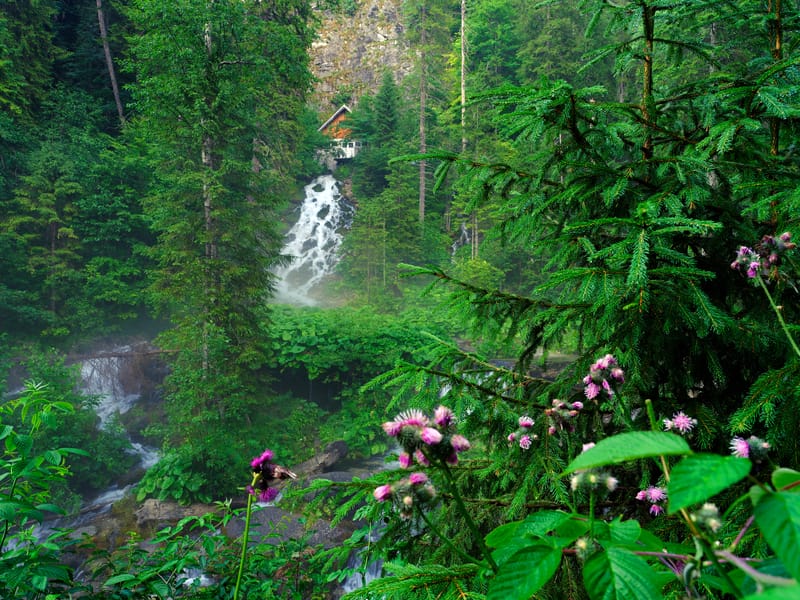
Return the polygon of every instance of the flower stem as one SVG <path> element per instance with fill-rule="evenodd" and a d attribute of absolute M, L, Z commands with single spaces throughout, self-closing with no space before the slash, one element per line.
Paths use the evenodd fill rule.
<path fill-rule="evenodd" d="M 454 499 L 474 537 L 484 557 L 494 572 L 498 573 L 498 567 L 485 544 L 483 537 L 480 533 L 475 523 L 471 517 L 456 486 L 454 478 L 449 466 L 445 461 L 441 461 L 442 469 L 446 476 Z"/>
<path fill-rule="evenodd" d="M 252 510 L 253 494 L 248 492 L 248 499 L 247 503 L 244 530 L 242 536 L 242 546 L 236 581 L 233 600 L 238 600 L 240 587 L 246 558 Z M 255 472 L 250 488 L 254 487 L 256 484 L 260 475 Z"/>
<path fill-rule="evenodd" d="M 467 561 L 480 566 L 485 567 L 485 565 L 459 548 L 448 538 L 439 531 L 421 508 L 417 509 L 428 527 L 434 534 L 454 551 Z"/>
<path fill-rule="evenodd" d="M 730 593 L 737 599 L 743 598 L 743 595 L 741 591 L 731 579 L 729 574 L 723 567 L 720 562 L 717 555 L 706 540 L 701 536 L 696 536 L 695 539 L 701 547 L 704 553 L 710 560 L 714 569 L 715 569 L 721 578 L 727 585 L 730 589 Z"/>
<path fill-rule="evenodd" d="M 756 279 L 757 279 L 769 302 L 778 319 L 779 323 L 785 334 L 792 348 L 798 357 L 800 357 L 800 349 L 795 341 L 784 320 L 781 311 L 774 301 L 768 289 L 761 276 L 757 275 Z"/>

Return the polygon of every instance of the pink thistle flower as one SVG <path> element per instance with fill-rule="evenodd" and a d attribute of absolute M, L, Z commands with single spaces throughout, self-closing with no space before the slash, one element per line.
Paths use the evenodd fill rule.
<path fill-rule="evenodd" d="M 419 464 L 426 467 L 430 466 L 430 462 L 425 455 L 419 448 L 414 453 L 414 457 Z"/>
<path fill-rule="evenodd" d="M 624 371 L 619 367 L 611 369 L 610 374 L 612 378 L 616 381 L 620 383 L 624 383 Z"/>
<path fill-rule="evenodd" d="M 428 426 L 429 421 L 426 415 L 418 409 L 410 409 L 399 414 L 394 420 L 399 421 L 403 424 L 400 426 L 407 426 L 423 428 Z"/>
<path fill-rule="evenodd" d="M 523 450 L 527 450 L 530 449 L 531 445 L 531 437 L 527 435 L 522 435 L 519 441 L 519 445 Z"/>
<path fill-rule="evenodd" d="M 530 417 L 526 415 L 527 416 L 520 416 L 518 422 L 520 427 L 525 428 L 529 428 L 535 424 L 534 420 Z"/>
<path fill-rule="evenodd" d="M 392 493 L 392 486 L 388 484 L 377 487 L 374 491 L 373 495 L 376 500 L 380 502 L 385 501 L 391 497 Z"/>
<path fill-rule="evenodd" d="M 401 452 L 398 457 L 399 465 L 400 463 L 401 468 L 406 469 L 410 467 L 411 463 L 411 456 L 405 452 Z"/>
<path fill-rule="evenodd" d="M 647 493 L 646 490 L 640 490 L 636 495 L 636 499 L 640 501 L 644 501 L 647 497 Z"/>
<path fill-rule="evenodd" d="M 757 277 L 760 266 L 760 263 L 757 261 L 752 261 L 749 265 L 747 272 L 747 276 L 751 279 Z"/>
<path fill-rule="evenodd" d="M 428 478 L 426 474 L 421 472 L 414 472 L 409 477 L 409 482 L 413 485 L 419 485 L 427 482 Z"/>
<path fill-rule="evenodd" d="M 445 459 L 448 465 L 456 465 L 458 462 L 458 456 L 456 452 L 453 452 Z"/>
<path fill-rule="evenodd" d="M 732 455 L 742 458 L 748 458 L 750 454 L 750 447 L 747 440 L 737 436 L 732 439 L 730 443 L 730 448 Z"/>
<path fill-rule="evenodd" d="M 555 435 L 557 431 L 557 429 L 556 427 L 551 425 L 548 429 L 547 431 L 549 435 Z"/>
<path fill-rule="evenodd" d="M 450 443 L 452 447 L 455 452 L 462 452 L 467 450 L 471 448 L 469 441 L 463 436 L 459 434 L 451 436 Z"/>
<path fill-rule="evenodd" d="M 596 398 L 599 395 L 601 387 L 592 381 L 586 387 L 584 393 L 587 398 L 591 400 Z"/>
<path fill-rule="evenodd" d="M 273 456 L 273 452 L 267 448 L 260 456 L 253 458 L 250 464 L 254 470 L 260 470 L 263 464 L 268 462 L 272 460 Z"/>
<path fill-rule="evenodd" d="M 673 429 L 677 431 L 681 434 L 689 433 L 697 423 L 696 419 L 687 416 L 683 411 L 680 411 L 673 415 L 672 419 L 663 419 L 665 429 L 669 431 Z"/>
<path fill-rule="evenodd" d="M 613 391 L 609 382 L 607 379 L 603 379 L 602 383 L 602 387 L 606 392 L 609 396 L 613 395 Z"/>
<path fill-rule="evenodd" d="M 425 427 L 420 434 L 420 438 L 425 444 L 430 445 L 434 445 L 439 443 L 442 439 L 442 434 L 436 429 L 429 427 Z"/>
<path fill-rule="evenodd" d="M 645 490 L 646 494 L 646 498 L 651 502 L 659 502 L 665 500 L 667 497 L 666 493 L 663 489 L 659 487 L 651 486 Z"/>
<path fill-rule="evenodd" d="M 259 495 L 259 501 L 265 503 L 273 501 L 278 495 L 278 489 L 269 487 L 261 491 Z"/>
<path fill-rule="evenodd" d="M 435 410 L 434 417 L 434 421 L 438 426 L 442 427 L 446 427 L 450 425 L 454 422 L 455 417 L 453 411 L 449 408 L 444 406 L 440 406 Z"/>
<path fill-rule="evenodd" d="M 581 410 L 584 408 L 584 404 L 583 403 L 579 401 L 576 401 L 572 403 L 572 408 L 576 410 Z"/>
<path fill-rule="evenodd" d="M 397 437 L 402 429 L 403 425 L 403 421 L 393 420 L 395 421 L 385 422 L 381 425 L 386 434 L 392 437 Z"/>
<path fill-rule="evenodd" d="M 516 438 L 516 434 L 517 433 L 513 432 L 509 434 L 507 438 L 508 442 L 514 442 Z"/>
<path fill-rule="evenodd" d="M 663 514 L 664 510 L 664 508 L 660 505 L 656 504 L 652 504 L 649 510 L 649 511 L 652 515 L 657 516 Z"/>

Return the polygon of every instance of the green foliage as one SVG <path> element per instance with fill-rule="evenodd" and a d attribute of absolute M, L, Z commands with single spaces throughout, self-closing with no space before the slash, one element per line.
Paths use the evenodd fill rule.
<path fill-rule="evenodd" d="M 232 511 L 229 505 L 219 504 L 215 513 L 184 518 L 173 526 L 163 528 L 146 541 L 132 533 L 124 545 L 113 551 L 96 549 L 91 559 L 93 580 L 103 582 L 100 592 L 92 597 L 114 600 L 145 597 L 199 599 L 228 599 L 232 597 L 235 582 L 232 566 L 238 562 L 240 540 L 227 537 L 223 532 L 233 520 L 243 518 L 242 510 Z M 305 540 L 283 540 L 280 524 L 271 524 L 268 531 L 260 532 L 246 555 L 245 572 L 241 587 L 242 597 L 302 599 L 314 600 L 323 598 L 326 589 L 323 581 L 309 567 L 316 549 L 307 545 Z"/>
<path fill-rule="evenodd" d="M 41 524 L 48 513 L 61 513 L 60 509 L 52 503 L 52 488 L 63 481 L 69 472 L 65 461 L 69 455 L 83 453 L 79 450 L 49 446 L 37 448 L 36 439 L 43 429 L 63 415 L 69 414 L 75 409 L 69 402 L 52 400 L 47 397 L 45 385 L 28 382 L 21 395 L 0 405 L 0 442 L 2 446 L 0 457 L 0 568 L 0 590 L 10 597 L 42 598 L 47 590 L 67 589 L 71 579 L 70 569 L 61 562 L 61 552 L 71 544 L 63 532 L 50 532 L 41 540 L 33 533 L 36 525 Z"/>
<path fill-rule="evenodd" d="M 137 486 L 137 499 L 141 501 L 148 497 L 154 497 L 160 500 L 174 500 L 181 504 L 188 504 L 196 501 L 211 502 L 211 495 L 206 491 L 213 487 L 206 475 L 209 469 L 202 462 L 203 456 L 186 447 L 181 447 L 167 453 L 159 459 L 158 463 L 147 471 Z"/>
<path fill-rule="evenodd" d="M 55 406 L 70 406 L 69 410 L 55 418 L 48 418 L 31 434 L 35 450 L 43 452 L 48 448 L 57 447 L 76 448 L 79 453 L 66 459 L 70 470 L 62 480 L 53 483 L 50 491 L 66 509 L 81 497 L 85 497 L 104 489 L 117 482 L 136 462 L 136 458 L 131 452 L 131 445 L 123 429 L 116 423 L 110 423 L 107 428 L 100 428 L 95 408 L 98 399 L 79 393 L 80 375 L 76 367 L 69 367 L 64 364 L 64 357 L 54 352 L 29 351 L 29 356 L 22 366 L 33 380 L 46 382 L 46 386 L 37 391 L 43 400 Z"/>
<path fill-rule="evenodd" d="M 628 432 L 601 440 L 594 446 L 571 461 L 564 473 L 568 474 L 581 470 L 608 465 L 628 460 L 660 456 L 683 455 L 691 452 L 690 447 L 682 437 L 668 432 Z"/>

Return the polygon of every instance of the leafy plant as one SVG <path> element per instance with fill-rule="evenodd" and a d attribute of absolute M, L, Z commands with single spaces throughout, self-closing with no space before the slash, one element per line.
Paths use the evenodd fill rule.
<path fill-rule="evenodd" d="M 9 597 L 42 598 L 54 590 L 68 591 L 72 586 L 72 570 L 61 562 L 61 553 L 75 541 L 67 539 L 67 532 L 42 529 L 46 514 L 61 514 L 62 510 L 51 502 L 51 490 L 56 484 L 63 483 L 69 472 L 65 462 L 69 455 L 84 454 L 79 450 L 72 448 L 57 448 L 37 449 L 35 442 L 37 434 L 62 416 L 74 412 L 74 406 L 69 402 L 49 400 L 46 386 L 28 381 L 19 397 L 7 401 L 0 406 L 0 442 L 2 446 L 0 457 L 0 590 Z"/>

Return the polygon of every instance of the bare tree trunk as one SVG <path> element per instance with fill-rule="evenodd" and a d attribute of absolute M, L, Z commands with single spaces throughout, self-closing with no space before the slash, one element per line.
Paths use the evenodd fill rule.
<path fill-rule="evenodd" d="M 109 43 L 105 16 L 102 4 L 102 0 L 96 0 L 99 27 L 106 63 L 108 70 L 114 99 L 121 125 L 124 125 L 125 121 L 124 112 L 121 100 Z"/>
<path fill-rule="evenodd" d="M 461 0 L 461 26 L 460 30 L 461 40 L 460 48 L 461 52 L 460 94 L 461 110 L 461 151 L 463 155 L 466 151 L 467 145 L 466 122 L 466 65 L 467 55 L 466 22 L 467 11 L 466 4 L 466 0 Z M 479 253 L 479 242 L 478 219 L 477 209 L 471 214 L 471 222 L 472 234 L 470 238 L 471 246 L 471 260 L 477 260 Z"/>
<path fill-rule="evenodd" d="M 426 7 L 424 2 L 421 7 L 420 23 L 420 46 L 421 50 L 420 61 L 420 86 L 419 93 L 420 97 L 419 118 L 419 128 L 420 144 L 419 151 L 424 154 L 427 150 L 426 139 L 427 80 L 427 73 L 426 60 L 427 56 L 426 41 Z M 424 159 L 419 161 L 419 220 L 420 224 L 424 224 L 426 205 L 426 173 L 427 163 Z"/>
<path fill-rule="evenodd" d="M 205 122 L 201 119 L 202 138 L 201 145 L 201 163 L 204 169 L 202 192 L 204 219 L 204 226 L 206 237 L 204 252 L 205 259 L 204 272 L 204 283 L 206 298 L 214 297 L 214 283 L 212 279 L 213 260 L 217 253 L 214 230 L 213 212 L 214 206 L 210 181 L 214 167 L 213 160 L 213 140 L 210 134 L 205 131 Z M 206 374 L 210 368 L 209 347 L 210 307 L 207 306 L 203 325 L 202 356 L 202 370 Z M 207 54 L 210 59 L 213 48 L 211 26 L 208 22 L 205 27 L 204 36 Z M 210 105 L 210 100 L 206 97 L 205 103 Z"/>
<path fill-rule="evenodd" d="M 467 144 L 466 131 L 466 59 L 467 55 L 466 36 L 466 0 L 461 0 L 460 49 L 461 53 L 460 76 L 461 127 L 461 152 L 465 153 Z"/>
<path fill-rule="evenodd" d="M 655 117 L 653 95 L 653 54 L 654 50 L 655 8 L 645 5 L 642 9 L 644 41 L 645 46 L 643 62 L 642 103 L 641 107 L 643 124 L 646 129 L 645 138 L 642 147 L 642 154 L 645 162 L 653 158 L 653 128 Z"/>
<path fill-rule="evenodd" d="M 782 26 L 781 0 L 771 0 L 769 4 L 769 10 L 773 13 L 772 18 L 768 21 L 770 29 L 771 47 L 771 54 L 774 61 L 778 61 L 782 60 L 782 41 L 783 37 Z M 773 116 L 770 120 L 770 130 L 771 136 L 770 153 L 773 157 L 778 155 L 780 143 L 780 119 Z"/>

